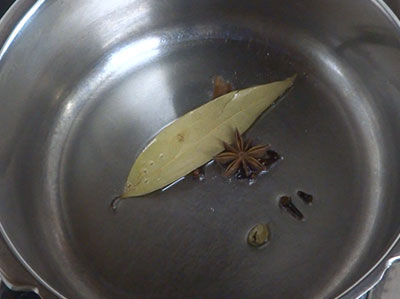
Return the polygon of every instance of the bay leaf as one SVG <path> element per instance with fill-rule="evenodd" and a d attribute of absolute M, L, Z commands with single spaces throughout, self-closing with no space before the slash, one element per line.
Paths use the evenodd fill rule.
<path fill-rule="evenodd" d="M 149 143 L 136 160 L 130 172 L 121 198 L 141 196 L 162 188 L 172 183 L 213 159 L 214 156 L 224 150 L 223 142 L 231 144 L 234 140 L 234 132 L 236 127 L 242 135 L 254 122 L 257 118 L 293 85 L 296 75 L 285 80 L 231 92 L 217 98 L 189 112 L 176 120 L 166 127 Z"/>

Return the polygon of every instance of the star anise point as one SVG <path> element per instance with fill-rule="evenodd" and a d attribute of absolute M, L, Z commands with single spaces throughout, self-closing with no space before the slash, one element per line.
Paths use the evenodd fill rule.
<path fill-rule="evenodd" d="M 227 165 L 225 169 L 225 175 L 230 176 L 236 173 L 241 170 L 245 173 L 246 177 L 248 177 L 253 173 L 259 173 L 262 171 L 266 170 L 266 167 L 258 160 L 265 156 L 266 153 L 269 148 L 269 145 L 260 145 L 252 146 L 252 141 L 250 140 L 244 141 L 243 138 L 238 129 L 236 129 L 235 134 L 235 141 L 233 145 L 230 145 L 224 142 L 225 151 L 217 155 L 215 159 L 218 163 Z"/>

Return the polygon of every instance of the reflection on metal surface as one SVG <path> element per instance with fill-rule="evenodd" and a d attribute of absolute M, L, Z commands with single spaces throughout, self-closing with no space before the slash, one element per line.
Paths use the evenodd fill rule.
<path fill-rule="evenodd" d="M 124 68 L 128 69 L 133 67 L 139 63 L 145 63 L 149 59 L 155 56 L 159 53 L 160 39 L 157 37 L 150 37 L 130 44 L 126 46 L 112 54 L 106 67 L 108 71 L 115 71 Z"/>
<path fill-rule="evenodd" d="M 385 274 L 383 279 L 368 295 L 367 299 L 399 299 L 400 295 L 400 264 L 394 264 Z"/>
<path fill-rule="evenodd" d="M 46 0 L 38 0 L 27 12 L 23 17 L 17 24 L 4 44 L 0 50 L 0 60 L 1 60 L 8 49 L 17 36 L 18 34 L 23 28 L 34 14 L 38 11 L 41 6 Z"/>

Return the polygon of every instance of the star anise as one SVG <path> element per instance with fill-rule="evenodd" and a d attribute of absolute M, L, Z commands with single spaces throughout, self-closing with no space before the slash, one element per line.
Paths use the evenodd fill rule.
<path fill-rule="evenodd" d="M 258 160 L 265 156 L 267 149 L 270 147 L 267 145 L 262 145 L 252 146 L 250 139 L 244 142 L 242 136 L 236 128 L 235 139 L 235 143 L 231 145 L 224 143 L 225 151 L 217 155 L 214 159 L 219 163 L 225 165 L 227 164 L 225 171 L 225 176 L 230 176 L 236 173 L 240 170 L 243 170 L 246 176 L 249 177 L 252 172 L 259 172 L 265 170 L 265 166 Z"/>

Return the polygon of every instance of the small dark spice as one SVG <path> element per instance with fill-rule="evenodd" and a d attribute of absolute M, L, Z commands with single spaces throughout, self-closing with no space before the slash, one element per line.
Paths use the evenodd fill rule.
<path fill-rule="evenodd" d="M 233 87 L 231 83 L 225 80 L 220 76 L 216 76 L 214 79 L 214 83 L 213 96 L 214 99 L 230 92 L 233 90 Z"/>
<path fill-rule="evenodd" d="M 201 167 L 196 169 L 192 172 L 192 178 L 195 180 L 203 181 L 205 179 L 205 175 L 204 166 Z"/>
<path fill-rule="evenodd" d="M 299 190 L 297 193 L 298 197 L 300 197 L 303 201 L 304 203 L 308 204 L 312 204 L 313 200 L 313 196 L 304 192 Z"/>
<path fill-rule="evenodd" d="M 249 175 L 248 179 L 249 177 L 249 180 L 255 180 L 258 174 L 259 173 L 253 172 Z"/>
<path fill-rule="evenodd" d="M 281 155 L 276 152 L 277 151 L 272 150 L 268 150 L 267 153 L 267 155 L 271 160 L 276 161 L 280 160 L 282 158 Z"/>
<path fill-rule="evenodd" d="M 282 196 L 280 199 L 279 203 L 280 207 L 284 209 L 288 212 L 295 218 L 299 220 L 303 220 L 304 219 L 304 215 L 301 212 L 295 205 L 292 200 L 291 197 L 287 196 Z"/>
<path fill-rule="evenodd" d="M 268 170 L 272 168 L 276 163 L 282 159 L 282 156 L 280 155 L 276 152 L 272 150 L 267 150 L 265 158 L 260 159 L 260 161 L 265 168 L 265 170 Z"/>

